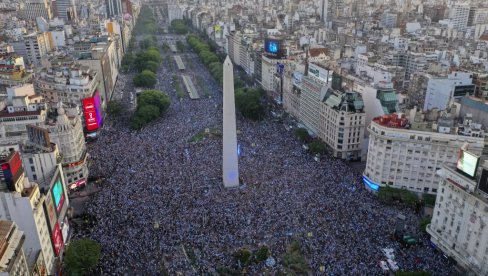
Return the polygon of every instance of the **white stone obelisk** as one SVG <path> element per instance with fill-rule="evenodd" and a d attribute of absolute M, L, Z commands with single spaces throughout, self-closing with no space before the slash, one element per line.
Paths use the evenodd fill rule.
<path fill-rule="evenodd" d="M 223 184 L 225 188 L 239 187 L 238 159 L 237 150 L 236 117 L 235 108 L 234 83 L 233 70 L 233 65 L 228 55 L 223 64 Z"/>

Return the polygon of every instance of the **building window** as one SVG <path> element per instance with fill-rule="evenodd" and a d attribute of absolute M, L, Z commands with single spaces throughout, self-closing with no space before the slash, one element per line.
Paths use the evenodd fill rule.
<path fill-rule="evenodd" d="M 37 180 L 37 177 L 34 173 L 32 176 L 34 181 Z"/>
<path fill-rule="evenodd" d="M 33 164 L 33 159 L 31 158 L 29 158 L 29 164 Z"/>

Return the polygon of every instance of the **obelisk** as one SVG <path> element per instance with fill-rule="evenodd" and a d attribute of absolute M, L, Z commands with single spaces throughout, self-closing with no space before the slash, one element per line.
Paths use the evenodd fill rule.
<path fill-rule="evenodd" d="M 225 188 L 239 187 L 238 159 L 237 150 L 236 117 L 235 110 L 234 82 L 233 71 L 233 65 L 228 55 L 223 64 L 223 184 Z"/>

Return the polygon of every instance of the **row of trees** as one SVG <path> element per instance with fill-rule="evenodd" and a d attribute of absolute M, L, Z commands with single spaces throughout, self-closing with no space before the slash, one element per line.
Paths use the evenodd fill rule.
<path fill-rule="evenodd" d="M 140 12 L 134 31 L 137 34 L 156 34 L 158 30 L 158 26 L 154 17 L 152 9 L 146 5 L 143 5 Z"/>
<path fill-rule="evenodd" d="M 179 19 L 174 19 L 171 23 L 170 31 L 177 34 L 183 35 L 188 33 L 188 27 L 183 20 Z"/>
<path fill-rule="evenodd" d="M 262 89 L 247 88 L 244 82 L 240 79 L 238 75 L 235 75 L 234 81 L 235 93 L 235 100 L 237 109 L 239 110 L 244 117 L 253 120 L 260 120 L 264 118 L 265 110 L 262 100 L 264 94 Z M 218 81 L 222 86 L 223 80 L 223 67 L 222 62 L 217 54 L 216 55 L 213 48 L 198 37 L 194 35 L 189 35 L 186 40 L 190 46 L 198 55 L 202 62 L 206 65 L 214 79 Z"/>
<path fill-rule="evenodd" d="M 161 91 L 155 90 L 146 90 L 139 95 L 137 99 L 137 109 L 131 120 L 131 127 L 134 129 L 140 129 L 152 121 L 162 116 L 166 112 L 169 107 L 171 103 L 169 96 L 165 93 Z"/>

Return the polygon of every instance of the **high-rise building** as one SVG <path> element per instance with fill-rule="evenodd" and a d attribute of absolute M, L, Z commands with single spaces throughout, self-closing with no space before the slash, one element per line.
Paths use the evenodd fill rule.
<path fill-rule="evenodd" d="M 26 19 L 33 20 L 35 20 L 37 16 L 38 17 L 42 17 L 46 20 L 51 20 L 53 17 L 52 11 L 51 2 L 50 0 L 26 0 L 21 11 L 21 16 Z"/>
<path fill-rule="evenodd" d="M 52 50 L 52 46 L 50 42 L 49 33 L 47 32 L 34 32 L 27 35 L 23 36 L 23 40 L 18 41 L 12 43 L 15 53 L 21 56 L 23 56 L 25 61 L 29 64 L 40 64 L 41 58 L 45 56 L 49 52 Z"/>
<path fill-rule="evenodd" d="M 56 16 L 67 21 L 71 21 L 76 19 L 77 17 L 77 8 L 75 0 L 55 0 L 57 1 L 53 1 L 53 9 L 56 11 L 54 12 Z"/>
<path fill-rule="evenodd" d="M 431 242 L 446 255 L 454 259 L 458 265 L 467 271 L 466 275 L 488 275 L 488 163 L 486 162 L 477 170 L 478 158 L 470 153 L 468 146 L 467 151 L 463 149 L 461 157 L 457 164 L 444 164 L 437 173 L 441 179 L 431 222 L 427 227 L 427 231 L 431 236 Z M 470 174 L 474 170 L 478 175 Z"/>
<path fill-rule="evenodd" d="M 470 6 L 466 4 L 460 3 L 461 4 L 456 4 L 451 6 L 449 9 L 450 9 L 449 14 L 450 23 L 451 23 L 453 27 L 459 31 L 465 31 L 468 25 L 469 16 L 470 10 Z"/>
<path fill-rule="evenodd" d="M 447 76 L 439 77 L 431 77 L 428 81 L 423 110 L 429 110 L 435 108 L 442 110 L 446 109 L 454 99 L 459 99 L 466 96 L 471 96 L 475 94 L 475 84 L 473 84 L 473 74 L 464 72 L 453 72 Z"/>
<path fill-rule="evenodd" d="M 24 232 L 19 229 L 15 222 L 4 220 L 0 220 L 0 275 L 30 275 L 29 269 L 24 252 L 23 247 L 24 242 L 25 238 Z"/>
<path fill-rule="evenodd" d="M 123 14 L 122 0 L 105 0 L 105 4 L 107 16 L 109 18 L 120 16 L 124 15 Z"/>
<path fill-rule="evenodd" d="M 407 189 L 413 192 L 422 193 L 436 194 L 441 180 L 436 174 L 443 164 L 454 165 L 457 161 L 460 147 L 467 143 L 472 151 L 479 156 L 483 155 L 483 150 L 485 145 L 484 132 L 480 125 L 472 122 L 471 117 L 465 117 L 462 124 L 455 124 L 454 111 L 448 112 L 424 114 L 412 109 L 409 113 L 408 119 L 405 115 L 394 114 L 375 118 L 368 127 L 369 137 L 369 143 L 367 161 L 364 176 L 365 183 L 369 188 L 376 190 L 381 187 L 388 186 L 401 189 Z"/>

